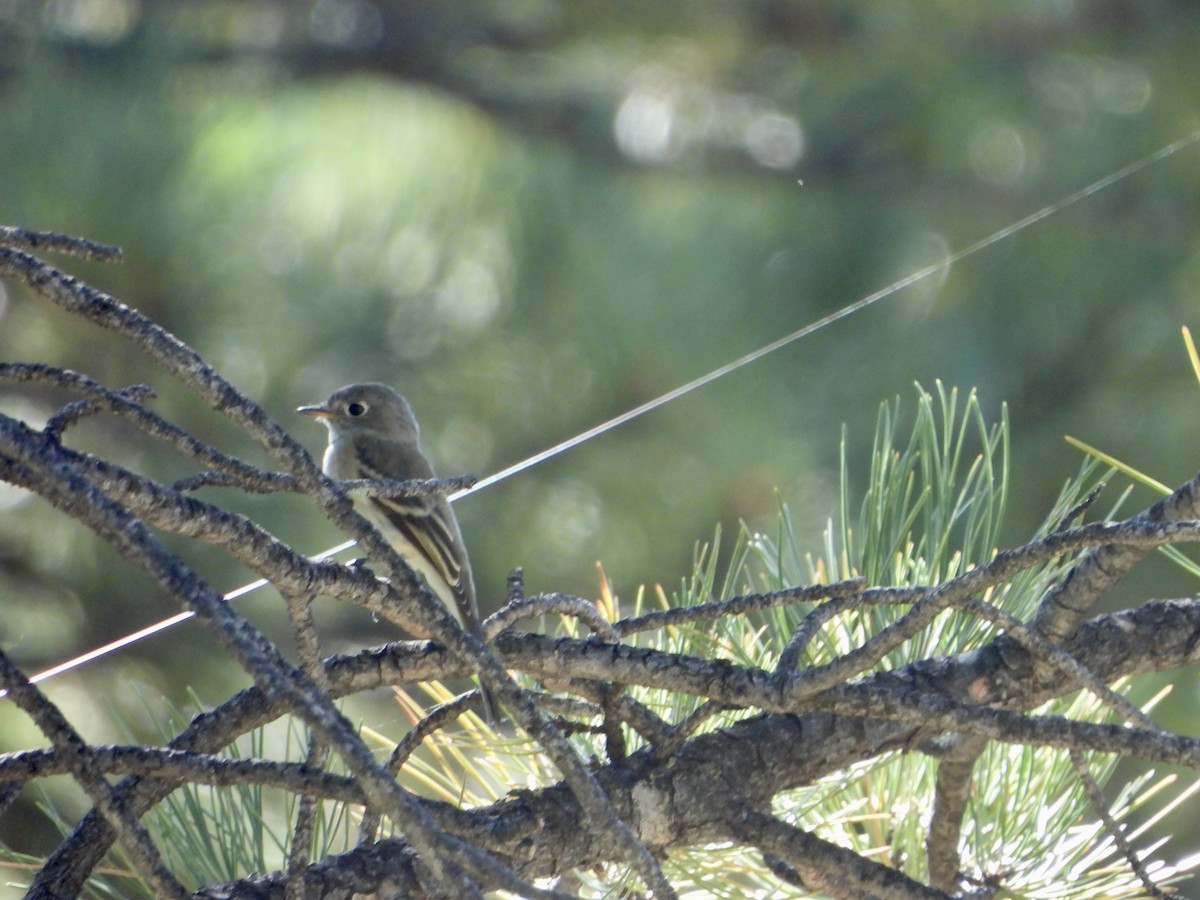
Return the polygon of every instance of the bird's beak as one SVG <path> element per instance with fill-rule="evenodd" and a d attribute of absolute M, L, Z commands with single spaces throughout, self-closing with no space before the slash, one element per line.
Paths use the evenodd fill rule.
<path fill-rule="evenodd" d="M 323 420 L 327 420 L 333 416 L 333 411 L 323 405 L 307 405 L 298 407 L 296 411 L 302 414 L 314 417 Z"/>

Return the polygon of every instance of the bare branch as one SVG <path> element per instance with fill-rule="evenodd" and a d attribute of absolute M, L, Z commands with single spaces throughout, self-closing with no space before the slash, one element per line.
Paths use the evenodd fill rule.
<path fill-rule="evenodd" d="M 954 892 L 959 887 L 960 873 L 959 845 L 964 817 L 969 799 L 972 773 L 975 764 L 988 742 L 984 736 L 958 734 L 949 739 L 950 748 L 940 755 L 936 779 L 934 800 L 926 846 L 931 886 L 947 892 Z"/>
<path fill-rule="evenodd" d="M 950 895 L 927 887 L 905 876 L 896 870 L 865 858 L 845 848 L 838 846 L 762 813 L 745 810 L 731 819 L 728 825 L 729 837 L 741 843 L 747 843 L 785 861 L 799 873 L 806 884 L 828 890 L 835 895 L 873 897 L 883 900 L 949 900 Z"/>
<path fill-rule="evenodd" d="M 925 588 L 879 588 L 868 591 L 862 590 L 855 593 L 831 598 L 813 609 L 798 624 L 781 654 L 776 669 L 776 673 L 785 673 L 795 670 L 808 645 L 821 627 L 837 616 L 854 609 L 878 605 L 903 604 L 912 604 L 928 593 Z"/>
<path fill-rule="evenodd" d="M 788 676 L 780 673 L 781 690 L 802 696 L 814 694 L 852 678 L 877 663 L 891 651 L 926 627 L 937 615 L 987 588 L 1001 584 L 1028 567 L 1054 558 L 1064 553 L 1100 545 L 1120 545 L 1136 549 L 1143 554 L 1154 547 L 1185 540 L 1200 540 L 1200 525 L 1193 521 L 1156 523 L 1139 518 L 1119 523 L 1095 523 L 1053 533 L 1016 549 L 1001 551 L 989 562 L 930 589 L 908 612 L 873 636 L 863 645 L 826 664 Z"/>
<path fill-rule="evenodd" d="M 1093 778 L 1081 753 L 1077 750 L 1070 750 L 1070 759 L 1091 802 L 1094 810 L 1103 823 L 1107 832 L 1112 838 L 1151 897 L 1162 898 L 1167 895 L 1155 884 L 1145 866 L 1129 843 L 1120 824 L 1113 818 L 1100 789 Z"/>
<path fill-rule="evenodd" d="M 187 782 L 217 786 L 245 784 L 276 788 L 293 793 L 358 804 L 365 801 L 353 778 L 332 775 L 301 763 L 290 763 L 241 757 L 230 758 L 189 751 L 135 746 L 89 746 L 88 751 L 96 768 L 107 775 L 137 775 L 143 777 L 169 778 L 181 783 Z M 39 749 L 0 755 L 0 784 L 20 784 L 35 777 L 69 774 L 74 760 L 54 749 Z"/>
<path fill-rule="evenodd" d="M 456 720 L 473 706 L 477 698 L 477 692 L 470 692 L 436 707 L 423 719 L 416 724 L 396 745 L 387 764 L 387 770 L 394 775 L 398 775 L 405 762 L 427 737 Z M 380 819 L 379 811 L 372 805 L 368 804 L 363 814 L 359 829 L 359 845 L 374 842 Z"/>
<path fill-rule="evenodd" d="M 103 399 L 92 399 L 77 401 L 66 406 L 48 420 L 44 430 L 59 441 L 65 429 L 86 417 L 109 409 L 120 400 L 126 400 L 139 405 L 154 396 L 153 389 L 148 385 L 133 385 L 117 391 Z"/>
<path fill-rule="evenodd" d="M 560 593 L 538 595 L 532 598 L 513 600 L 487 618 L 483 624 L 484 632 L 490 638 L 503 631 L 519 620 L 545 615 L 557 615 L 581 620 L 594 633 L 606 640 L 617 640 L 617 633 L 592 602 Z"/>
<path fill-rule="evenodd" d="M 85 395 L 86 401 L 68 406 L 47 424 L 46 429 L 51 436 L 60 439 L 63 429 L 83 416 L 103 412 L 111 412 L 131 422 L 151 436 L 163 441 L 182 454 L 214 468 L 230 483 L 255 492 L 292 491 L 298 489 L 294 478 L 278 473 L 265 473 L 200 441 L 188 432 L 145 408 L 142 403 L 154 394 L 150 386 L 140 385 L 113 392 L 81 373 L 41 364 L 0 363 L 0 379 L 17 383 L 38 383 L 52 385 Z"/>
<path fill-rule="evenodd" d="M 159 897 L 187 898 L 188 893 L 165 865 L 149 834 L 127 807 L 121 796 L 105 779 L 102 772 L 91 757 L 89 748 L 63 715 L 24 675 L 10 660 L 6 653 L 0 652 L 0 682 L 6 692 L 34 721 L 54 746 L 59 755 L 67 760 L 71 773 L 112 827 L 116 829 L 134 864 Z"/>
<path fill-rule="evenodd" d="M 1115 711 L 1128 722 L 1147 729 L 1158 730 L 1158 726 L 1150 718 L 1127 699 L 1110 688 L 1074 657 L 1055 646 L 1033 629 L 1026 626 L 1014 617 L 993 605 L 974 598 L 965 605 L 965 609 L 996 624 L 1036 657 L 1045 660 L 1071 678 L 1073 682 L 1086 687 L 1095 697 Z"/>
<path fill-rule="evenodd" d="M 1143 545 L 1132 545 L 1122 541 L 1114 541 L 1095 550 L 1070 572 L 1067 578 L 1044 598 L 1032 623 L 1033 627 L 1055 643 L 1062 643 L 1091 612 L 1099 599 L 1145 556 L 1150 548 Z M 1167 497 L 1157 502 L 1133 521 L 1140 525 L 1153 525 L 1200 518 L 1200 473 Z"/>
<path fill-rule="evenodd" d="M 623 637 L 639 632 L 688 623 L 715 620 L 729 616 L 737 616 L 801 602 L 808 602 L 824 598 L 834 598 L 861 593 L 867 585 L 862 579 L 852 579 L 848 581 L 827 585 L 802 586 L 768 593 L 753 594 L 691 606 L 661 610 L 618 621 L 613 625 L 618 636 Z"/>
<path fill-rule="evenodd" d="M 123 262 L 123 252 L 120 247 L 98 243 L 84 238 L 70 236 L 53 232 L 32 231 L 11 226 L 0 226 L 0 247 L 37 251 L 57 252 L 80 259 L 107 262 Z"/>
<path fill-rule="evenodd" d="M 677 800 L 672 808 L 682 832 L 704 841 L 706 832 L 695 830 L 701 822 L 721 821 L 721 815 L 692 800 L 713 801 L 711 784 L 722 783 L 721 799 L 757 796 L 759 776 L 770 794 L 817 778 L 886 750 L 918 746 L 926 739 L 963 726 L 964 719 L 951 720 L 948 728 L 921 709 L 910 717 L 924 719 L 927 731 L 899 721 L 874 725 L 864 745 L 861 720 L 814 713 L 797 716 L 759 716 L 719 732 L 693 738 L 660 767 L 646 767 L 641 755 L 612 768 L 612 778 L 603 775 L 607 791 L 618 800 L 639 784 L 655 785 Z M 1092 667 L 1106 680 L 1159 667 L 1176 667 L 1198 661 L 1197 639 L 1200 634 L 1200 601 L 1160 601 L 1130 612 L 1101 618 L 1086 627 L 1068 653 L 1084 647 L 1111 647 L 1109 653 L 1097 653 Z M 554 871 L 549 862 L 570 866 L 594 864 L 599 847 L 591 840 L 567 841 L 564 836 L 577 834 L 578 813 L 560 812 L 561 795 L 552 791 L 479 811 L 480 838 L 527 840 L 532 822 L 551 847 L 528 854 L 524 877 L 542 877 Z M 333 695 L 414 681 L 445 671 L 446 652 L 434 646 L 400 643 L 331 661 L 326 668 Z M 278 700 L 268 700 L 254 688 L 200 720 L 177 738 L 176 745 L 215 749 L 278 714 Z M 592 674 L 587 666 L 593 649 L 589 643 L 510 634 L 497 639 L 507 664 L 536 671 L 549 659 L 561 659 L 576 675 Z M 81 825 L 82 832 L 50 860 L 55 866 L 78 861 L 77 853 L 96 860 L 106 844 L 95 845 L 103 821 L 89 817 Z M 920 676 L 935 692 L 977 680 L 978 653 L 960 663 L 945 666 L 937 681 L 929 685 L 927 675 Z M 121 786 L 138 790 L 137 808 L 170 791 L 171 783 Z M 1161 626 L 1172 642 L 1153 645 L 1145 636 L 1145 629 Z M 1033 683 L 1021 704 L 1038 705 L 1048 697 Z M 702 791 L 701 795 L 673 783 L 683 776 Z M 1109 739 L 1118 739 L 1125 729 L 1103 726 Z M 771 760 L 769 770 L 745 757 L 751 747 L 756 761 Z M 1184 758 L 1174 751 L 1160 756 L 1177 761 Z M 790 751 L 801 745 L 809 752 L 800 756 Z M 905 678 L 903 670 L 889 674 L 889 678 Z M 1123 749 L 1139 750 L 1136 739 Z M 711 841 L 720 839 L 715 832 L 707 832 Z"/>

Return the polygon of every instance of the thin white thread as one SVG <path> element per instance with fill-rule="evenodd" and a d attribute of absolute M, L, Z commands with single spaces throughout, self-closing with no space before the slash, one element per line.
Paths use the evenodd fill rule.
<path fill-rule="evenodd" d="M 1199 140 L 1200 129 L 1073 193 L 964 248 L 830 314 L 667 392 L 477 482 L 470 488 L 451 494 L 450 500 L 462 498 L 527 469 L 670 402 L 861 310 L 930 276 L 946 270 L 955 263 L 1015 234 Z"/>
<path fill-rule="evenodd" d="M 42 671 L 29 677 L 29 681 L 35 684 L 95 660 L 193 618 L 197 614 L 189 610 L 167 618 Z M 260 588 L 267 586 L 269 582 L 265 579 L 260 579 L 237 588 L 223 595 L 222 600 L 228 602 L 235 600 Z M 326 559 L 355 545 L 356 541 L 347 541 L 313 556 L 317 560 Z M 7 696 L 7 691 L 0 691 L 0 698 Z"/>
<path fill-rule="evenodd" d="M 453 502 L 508 478 L 645 414 L 884 299 L 923 279 L 947 269 L 954 264 L 1009 237 L 1122 180 L 1200 140 L 1200 128 L 1121 168 L 1052 204 L 1048 205 L 968 246 L 830 314 L 646 402 L 476 482 L 473 486 L 449 495 Z M 163 631 L 193 617 L 194 613 L 188 610 L 30 676 L 30 682 L 37 683 L 78 667 Z M 226 601 L 231 601 L 269 584 L 263 579 L 238 588 L 223 596 Z M 355 542 L 349 541 L 317 554 L 313 559 L 325 559 L 353 546 Z"/>

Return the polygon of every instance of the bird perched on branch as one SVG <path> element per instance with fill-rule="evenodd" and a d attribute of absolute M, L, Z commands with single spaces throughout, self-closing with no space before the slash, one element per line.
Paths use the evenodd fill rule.
<path fill-rule="evenodd" d="M 321 404 L 298 407 L 298 411 L 323 421 L 329 432 L 329 443 L 323 458 L 324 473 L 337 480 L 372 479 L 410 480 L 435 478 L 433 468 L 419 447 L 419 426 L 407 399 L 385 384 L 367 383 L 342 387 Z M 371 522 L 387 542 L 426 582 L 439 600 L 471 634 L 483 642 L 473 576 L 458 522 L 446 497 L 442 493 L 399 497 L 363 496 L 354 498 L 355 508 Z M 495 722 L 495 708 L 487 689 L 481 685 L 484 717 L 490 722 Z"/>

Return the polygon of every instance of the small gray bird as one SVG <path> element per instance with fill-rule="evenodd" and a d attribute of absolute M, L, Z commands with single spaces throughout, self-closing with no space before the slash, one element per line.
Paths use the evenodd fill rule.
<path fill-rule="evenodd" d="M 408 401 L 390 386 L 375 383 L 349 385 L 336 391 L 323 404 L 298 407 L 298 412 L 318 418 L 329 429 L 329 444 L 323 458 L 324 473 L 337 480 L 370 479 L 414 480 L 435 478 L 434 470 L 419 447 L 419 427 Z M 408 564 L 424 578 L 435 595 L 468 631 L 483 642 L 472 572 L 457 520 L 444 494 L 401 497 L 354 497 L 354 505 Z M 492 699 L 481 684 L 484 716 L 490 722 L 496 721 Z"/>

